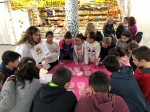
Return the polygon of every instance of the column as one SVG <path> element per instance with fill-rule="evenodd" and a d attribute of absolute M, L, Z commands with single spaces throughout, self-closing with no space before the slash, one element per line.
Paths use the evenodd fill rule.
<path fill-rule="evenodd" d="M 66 16 L 66 24 L 67 30 L 71 32 L 71 33 L 74 38 L 78 33 L 78 0 L 65 0 L 65 4 Z"/>

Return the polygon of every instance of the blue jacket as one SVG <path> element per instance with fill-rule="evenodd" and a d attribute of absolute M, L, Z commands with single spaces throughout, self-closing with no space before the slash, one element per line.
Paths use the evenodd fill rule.
<path fill-rule="evenodd" d="M 16 70 L 17 72 L 17 69 L 15 68 L 12 70 L 11 70 L 7 68 L 6 67 L 3 62 L 0 64 L 0 71 L 4 76 L 3 84 L 9 76 L 14 74 Z"/>
<path fill-rule="evenodd" d="M 150 112 L 150 107 L 146 100 L 137 83 L 134 77 L 132 68 L 129 66 L 123 66 L 120 71 L 121 72 L 115 72 L 111 75 L 110 79 L 110 83 L 111 89 L 110 93 L 115 94 L 120 96 L 124 99 L 127 104 L 128 108 L 129 108 L 130 112 Z"/>

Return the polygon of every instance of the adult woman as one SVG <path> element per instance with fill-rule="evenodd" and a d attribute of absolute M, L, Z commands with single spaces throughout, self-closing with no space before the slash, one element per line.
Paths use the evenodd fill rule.
<path fill-rule="evenodd" d="M 35 26 L 30 26 L 26 31 L 24 35 L 23 36 L 16 45 L 17 45 L 16 49 L 16 53 L 17 52 L 21 55 L 21 59 L 22 58 L 27 56 L 32 57 L 30 50 L 32 48 L 36 45 L 40 43 L 41 41 L 40 33 L 39 29 Z"/>
<path fill-rule="evenodd" d="M 104 37 L 115 37 L 115 32 L 113 24 L 114 22 L 114 18 L 112 17 L 108 17 L 106 21 L 106 23 L 103 28 L 103 31 Z"/>
<path fill-rule="evenodd" d="M 129 17 L 129 22 L 128 20 L 129 26 L 128 30 L 131 32 L 132 38 L 133 40 L 135 36 L 137 31 L 136 21 L 134 17 L 130 16 L 132 17 Z"/>

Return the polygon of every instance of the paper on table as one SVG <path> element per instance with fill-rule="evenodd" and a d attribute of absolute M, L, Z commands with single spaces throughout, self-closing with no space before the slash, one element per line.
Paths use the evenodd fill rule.
<path fill-rule="evenodd" d="M 50 55 L 51 54 L 47 47 L 44 43 L 45 42 L 42 42 L 40 43 L 35 46 L 33 47 L 35 48 L 31 48 L 30 51 L 32 56 L 35 60 L 37 64 L 41 62 L 42 62 L 42 60 L 46 55 Z"/>

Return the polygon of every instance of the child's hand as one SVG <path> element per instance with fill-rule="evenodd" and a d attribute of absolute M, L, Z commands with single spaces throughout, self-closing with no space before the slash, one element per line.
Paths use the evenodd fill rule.
<path fill-rule="evenodd" d="M 42 64 L 38 64 L 35 66 L 39 69 L 43 68 L 43 65 Z"/>
<path fill-rule="evenodd" d="M 95 62 L 99 62 L 101 58 L 97 58 L 96 57 Z"/>

